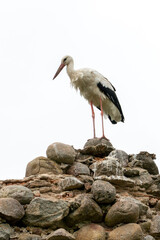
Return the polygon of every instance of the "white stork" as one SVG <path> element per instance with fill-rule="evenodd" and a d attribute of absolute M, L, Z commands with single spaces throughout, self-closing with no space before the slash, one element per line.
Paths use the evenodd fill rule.
<path fill-rule="evenodd" d="M 53 78 L 54 80 L 57 76 L 66 65 L 67 67 L 67 71 L 69 78 L 70 76 L 71 83 L 75 88 L 80 90 L 80 94 L 90 103 L 91 107 L 93 122 L 93 128 L 94 138 L 96 137 L 95 130 L 95 115 L 93 107 L 93 105 L 97 107 L 101 111 L 102 125 L 102 138 L 105 138 L 104 132 L 103 115 L 108 117 L 110 121 L 114 124 L 115 124 L 120 121 L 124 122 L 124 116 L 118 99 L 115 92 L 116 90 L 113 85 L 109 82 L 110 81 L 98 72 L 94 70 L 86 68 L 77 70 L 74 70 L 74 62 L 72 57 L 70 56 L 66 56 L 62 58 L 61 63 L 58 69 Z"/>

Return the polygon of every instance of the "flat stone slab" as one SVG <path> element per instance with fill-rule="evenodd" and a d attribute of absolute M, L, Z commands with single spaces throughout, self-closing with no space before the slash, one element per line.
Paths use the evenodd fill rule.
<path fill-rule="evenodd" d="M 111 184 L 120 186 L 125 187 L 134 187 L 135 185 L 135 181 L 124 176 L 115 176 L 113 175 L 108 177 L 108 176 L 103 175 L 101 176 L 96 177 L 93 179 L 98 180 L 102 180 L 110 182 Z"/>
<path fill-rule="evenodd" d="M 79 151 L 83 154 L 95 156 L 100 157 L 108 156 L 109 153 L 114 150 L 114 148 L 111 143 L 107 139 L 103 138 L 92 138 L 94 139 L 89 139 L 84 146 L 84 149 L 83 149 Z"/>
<path fill-rule="evenodd" d="M 60 185 L 63 191 L 69 190 L 82 188 L 84 186 L 83 182 L 82 182 L 78 179 L 75 177 L 66 177 L 65 179 L 61 180 Z"/>

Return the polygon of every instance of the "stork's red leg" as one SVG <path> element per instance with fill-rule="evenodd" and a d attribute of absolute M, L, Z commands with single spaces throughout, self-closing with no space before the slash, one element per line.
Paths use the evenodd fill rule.
<path fill-rule="evenodd" d="M 101 112 L 102 126 L 102 138 L 106 138 L 104 134 L 104 129 L 103 116 L 103 112 L 102 101 L 100 97 L 100 106 Z"/>
<path fill-rule="evenodd" d="M 93 131 L 94 139 L 96 137 L 95 128 L 95 115 L 92 102 L 90 102 L 92 114 L 93 124 Z"/>

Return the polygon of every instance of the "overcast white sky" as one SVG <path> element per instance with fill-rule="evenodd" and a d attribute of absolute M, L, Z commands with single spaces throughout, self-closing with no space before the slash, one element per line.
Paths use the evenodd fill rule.
<path fill-rule="evenodd" d="M 160 168 L 160 127 L 160 96 L 159 92 L 160 70 L 160 0 L 154 0 L 57 0 L 0 0 L 0 112 L 0 179 L 16 178 L 24 178 L 27 163 L 40 155 L 45 156 L 48 145 L 54 142 L 61 142 L 72 145 L 76 148 L 82 148 L 87 140 L 93 137 L 91 112 L 89 104 L 75 90 L 70 87 L 70 81 L 64 69 L 54 81 L 51 81 L 60 63 L 62 57 L 67 54 L 71 55 L 74 59 L 76 68 L 88 67 L 97 70 L 110 80 L 117 90 L 117 95 L 120 101 L 125 117 L 125 123 L 111 124 L 109 120 L 105 120 L 105 133 L 115 148 L 121 149 L 130 154 L 145 151 L 157 154 L 157 163 Z M 101 137 L 101 125 L 100 112 L 95 109 L 97 136 Z"/>

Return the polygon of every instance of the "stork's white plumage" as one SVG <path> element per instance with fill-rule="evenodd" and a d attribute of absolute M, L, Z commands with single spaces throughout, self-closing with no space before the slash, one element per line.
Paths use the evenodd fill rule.
<path fill-rule="evenodd" d="M 95 131 L 95 116 L 94 112 L 93 105 L 97 107 L 97 108 L 101 110 L 102 122 L 102 137 L 105 137 L 104 132 L 103 119 L 103 115 L 108 117 L 113 124 L 115 124 L 120 121 L 124 122 L 124 116 L 118 99 L 115 92 L 116 91 L 114 87 L 109 81 L 109 80 L 102 75 L 98 72 L 94 70 L 86 68 L 77 70 L 74 70 L 74 62 L 72 57 L 70 56 L 64 56 L 66 57 L 62 58 L 61 63 L 55 75 L 54 75 L 53 79 L 55 79 L 57 76 L 66 65 L 67 67 L 67 72 L 70 78 L 71 82 L 71 83 L 75 88 L 80 90 L 80 94 L 90 103 L 92 112 L 93 124 L 94 137 L 96 136 Z"/>

